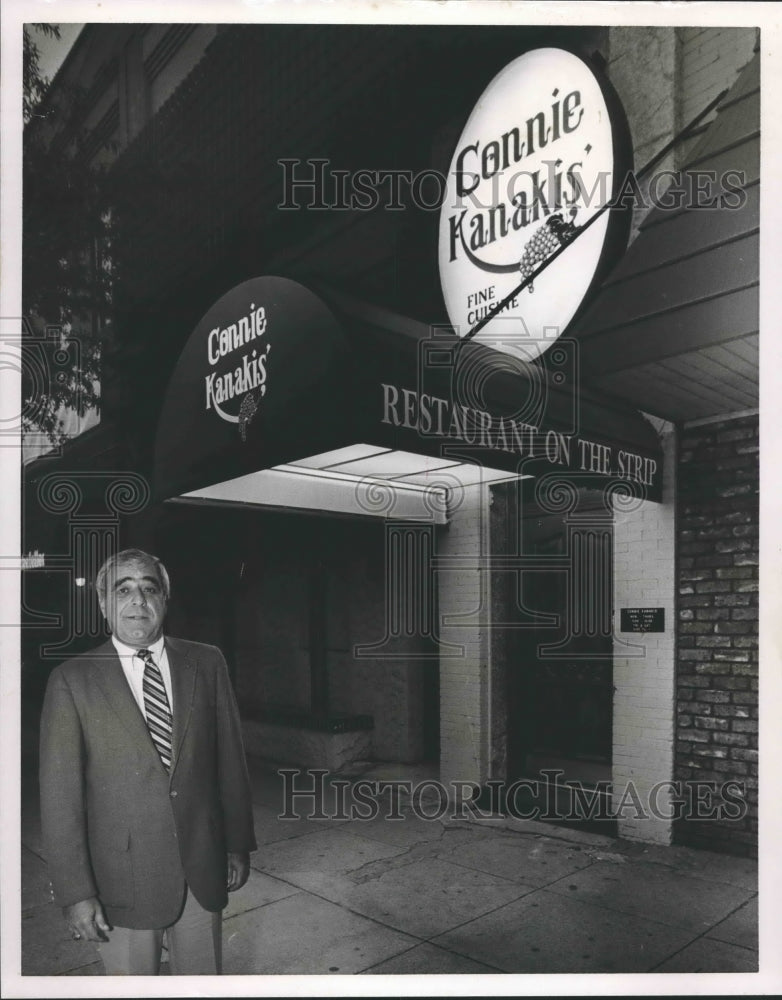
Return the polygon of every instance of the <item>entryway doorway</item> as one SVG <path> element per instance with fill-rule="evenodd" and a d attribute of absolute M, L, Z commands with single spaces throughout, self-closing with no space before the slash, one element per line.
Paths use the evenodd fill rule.
<path fill-rule="evenodd" d="M 599 491 L 574 491 L 574 501 L 565 512 L 548 509 L 535 492 L 535 480 L 523 484 L 520 541 L 521 554 L 531 567 L 518 573 L 516 625 L 512 633 L 508 671 L 508 782 L 523 781 L 523 787 L 506 806 L 509 812 L 529 815 L 531 802 L 539 806 L 541 819 L 582 825 L 613 834 L 615 825 L 609 817 L 612 758 L 613 685 L 613 518 Z"/>

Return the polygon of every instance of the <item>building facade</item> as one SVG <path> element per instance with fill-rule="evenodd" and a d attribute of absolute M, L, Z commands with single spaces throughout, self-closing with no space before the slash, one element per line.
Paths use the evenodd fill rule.
<path fill-rule="evenodd" d="M 25 469 L 25 550 L 45 552 L 46 566 L 26 572 L 23 677 L 32 698 L 57 660 L 94 642 L 102 628 L 88 580 L 115 545 L 147 547 L 165 559 L 174 583 L 170 630 L 223 647 L 237 688 L 249 752 L 271 761 L 356 774 L 369 761 L 421 766 L 444 784 L 517 791 L 495 805 L 522 814 L 544 778 L 567 811 L 569 781 L 596 792 L 605 828 L 639 841 L 684 843 L 749 854 L 756 850 L 758 677 L 757 264 L 759 145 L 758 32 L 754 29 L 291 25 L 87 25 L 53 83 L 48 101 L 64 100 L 71 83 L 83 88 L 79 112 L 46 140 L 67 150 L 86 128 L 79 155 L 104 168 L 112 237 L 101 249 L 113 276 L 102 358 L 100 419 L 57 451 L 30 457 Z M 497 407 L 520 387 L 545 386 L 544 439 L 569 460 L 503 465 L 506 437 L 525 424 L 474 404 L 477 425 L 455 445 L 428 435 L 420 400 L 454 403 L 424 349 L 454 346 L 437 333 L 449 325 L 438 276 L 438 191 L 465 123 L 489 82 L 515 58 L 541 47 L 564 49 L 589 62 L 612 86 L 626 115 L 636 172 L 669 145 L 668 153 L 634 191 L 624 215 L 628 247 L 594 286 L 562 339 L 559 362 L 550 349 L 524 373 L 498 371 Z M 285 308 L 284 337 L 270 321 L 268 363 L 253 404 L 215 431 L 199 410 L 226 406 L 235 392 L 214 376 L 231 322 L 261 345 L 266 315 L 231 298 L 241 287 Z M 643 491 L 610 491 L 600 448 L 633 457 Z M 708 209 L 662 193 L 690 188 L 695 175 L 723 182 Z M 475 347 L 476 364 L 494 370 L 490 348 Z M 710 104 L 712 108 L 682 140 L 680 132 Z"/>

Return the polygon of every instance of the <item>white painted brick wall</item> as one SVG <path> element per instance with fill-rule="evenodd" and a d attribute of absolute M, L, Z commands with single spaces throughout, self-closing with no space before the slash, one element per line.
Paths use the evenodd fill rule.
<path fill-rule="evenodd" d="M 441 656 L 440 675 L 441 744 L 440 763 L 440 779 L 447 785 L 452 781 L 484 782 L 488 776 L 488 722 L 487 713 L 488 691 L 489 574 L 479 569 L 479 560 L 487 545 L 489 487 L 476 487 L 465 489 L 463 501 L 451 516 L 448 528 L 439 535 L 437 551 L 438 561 L 440 632 L 442 641 L 464 646 L 463 656 Z M 471 557 L 476 564 L 470 568 L 449 569 L 446 562 L 448 557 Z"/>
<path fill-rule="evenodd" d="M 614 604 L 615 610 L 614 662 L 613 761 L 614 808 L 618 807 L 631 782 L 647 812 L 650 792 L 657 783 L 671 780 L 673 773 L 675 698 L 674 634 L 675 630 L 675 542 L 674 493 L 675 462 L 674 433 L 669 429 L 664 438 L 665 468 L 662 504 L 645 502 L 629 513 L 616 509 L 614 535 Z M 619 820 L 619 834 L 629 839 L 668 844 L 672 834 L 672 820 L 652 817 L 646 819 L 637 817 L 632 807 Z M 621 607 L 664 607 L 666 632 L 643 635 L 619 632 Z M 660 811 L 670 812 L 670 790 L 666 789 L 657 797 Z M 634 650 L 628 648 L 629 643 L 641 648 Z"/>
<path fill-rule="evenodd" d="M 676 49 L 674 29 L 666 26 L 650 27 L 612 27 L 609 31 L 609 50 L 607 73 L 626 112 L 633 148 L 634 168 L 637 172 L 673 138 L 675 129 Z M 649 210 L 640 205 L 634 208 L 631 241 L 635 238 L 640 224 Z M 670 169 L 674 167 L 673 153 L 669 153 L 658 165 L 658 170 Z M 648 178 L 639 185 L 645 192 L 648 186 Z"/>
<path fill-rule="evenodd" d="M 740 72 L 752 58 L 756 35 L 755 27 L 616 27 L 609 28 L 609 41 L 607 71 L 625 109 L 632 138 L 636 171 L 640 169 L 723 90 L 734 84 Z M 692 139 L 677 145 L 656 167 L 656 172 L 680 168 L 702 135 L 697 131 Z M 632 241 L 647 210 L 636 206 L 633 217 Z M 645 192 L 648 188 L 648 179 L 640 184 Z"/>
<path fill-rule="evenodd" d="M 723 27 L 684 27 L 677 29 L 678 51 L 678 91 L 677 130 L 682 129 L 712 101 L 723 89 L 732 87 L 741 71 L 752 58 L 756 37 L 756 29 L 752 27 L 731 28 Z M 676 153 L 676 166 L 683 164 L 695 144 L 701 140 L 697 133 L 694 138 L 682 144 Z M 703 123 L 711 121 L 716 116 L 714 111 Z"/>
<path fill-rule="evenodd" d="M 723 89 L 732 85 L 740 72 L 752 57 L 757 32 L 754 27 L 733 28 L 719 27 L 684 27 L 678 30 L 679 50 L 680 110 L 680 127 L 692 119 Z"/>

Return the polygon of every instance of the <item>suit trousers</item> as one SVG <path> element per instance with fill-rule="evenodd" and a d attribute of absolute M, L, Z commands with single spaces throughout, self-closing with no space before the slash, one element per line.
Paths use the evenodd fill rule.
<path fill-rule="evenodd" d="M 171 975 L 221 975 L 222 957 L 222 914 L 204 910 L 187 889 L 183 909 L 175 924 L 163 929 L 144 930 L 116 927 L 109 933 L 109 941 L 97 946 L 105 967 L 105 975 L 158 975 L 160 971 L 162 945 L 165 934 Z"/>

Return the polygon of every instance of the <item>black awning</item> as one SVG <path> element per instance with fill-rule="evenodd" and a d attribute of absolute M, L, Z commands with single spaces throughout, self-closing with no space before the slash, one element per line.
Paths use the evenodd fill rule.
<path fill-rule="evenodd" d="M 323 287 L 319 291 L 334 310 L 351 345 L 356 406 L 353 427 L 364 435 L 360 440 L 396 449 L 452 458 L 524 475 L 563 474 L 576 486 L 597 487 L 624 481 L 641 497 L 661 501 L 663 462 L 658 432 L 638 412 L 583 390 L 580 384 L 579 343 L 562 337 L 535 363 L 456 337 L 450 328 L 433 327 L 358 301 Z M 523 338 L 516 345 L 523 355 Z"/>
<path fill-rule="evenodd" d="M 535 365 L 477 344 L 461 342 L 449 329 L 440 329 L 364 304 L 329 289 L 318 289 L 321 297 L 289 279 L 264 276 L 235 287 L 214 305 L 194 330 L 178 362 L 163 404 L 156 445 L 155 493 L 159 500 L 357 443 L 481 465 L 519 475 L 559 473 L 580 487 L 627 483 L 635 494 L 660 501 L 663 464 L 658 436 L 649 422 L 629 408 L 616 406 L 580 390 L 577 343 L 560 338 Z"/>
<path fill-rule="evenodd" d="M 214 304 L 194 329 L 176 365 L 163 402 L 155 444 L 154 495 L 161 500 L 336 446 L 344 442 L 343 422 L 347 417 L 342 390 L 348 344 L 331 311 L 314 295 L 296 282 L 276 277 L 258 277 L 233 288 Z"/>

